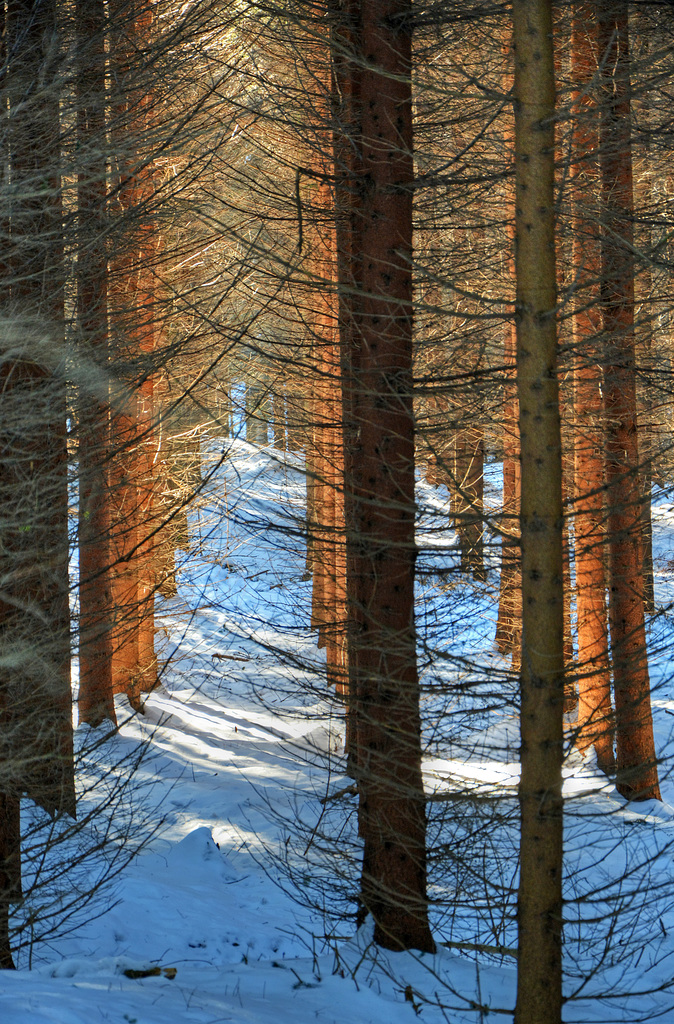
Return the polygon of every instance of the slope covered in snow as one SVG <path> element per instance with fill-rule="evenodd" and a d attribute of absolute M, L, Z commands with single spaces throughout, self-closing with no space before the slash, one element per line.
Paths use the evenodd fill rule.
<path fill-rule="evenodd" d="M 352 912 L 359 871 L 355 805 L 344 770 L 341 709 L 325 691 L 321 657 L 308 623 L 311 584 L 305 577 L 303 538 L 304 494 L 300 464 L 238 441 L 212 444 L 205 456 L 204 498 L 191 519 L 192 550 L 183 554 L 177 598 L 159 601 L 162 687 L 148 697 L 144 716 L 119 703 L 121 727 L 114 737 L 82 727 L 76 732 L 83 756 L 80 835 L 65 836 L 46 857 L 73 864 L 58 888 L 18 910 L 25 925 L 18 972 L 0 972 L 0 1019 L 8 1024 L 174 1024 L 216 1024 L 220 1021 L 343 1024 L 480 1021 L 509 1019 L 514 1001 L 517 746 L 516 689 L 505 664 L 492 650 L 495 570 L 486 584 L 469 585 L 454 572 L 454 539 L 442 493 L 420 484 L 419 660 L 424 687 L 425 775 L 429 796 L 430 895 L 438 955 L 387 954 L 371 947 L 367 923 L 356 935 Z M 654 712 L 663 776 L 663 802 L 629 807 L 589 761 L 570 750 L 566 767 L 567 928 L 567 1021 L 611 1022 L 674 1016 L 671 979 L 674 974 L 674 795 L 670 758 L 674 693 L 669 666 L 673 572 L 665 550 L 674 530 L 673 508 L 663 502 L 656 507 L 656 569 L 661 614 L 652 621 Z M 111 864 L 111 844 L 103 842 L 79 864 L 77 851 L 107 829 L 106 815 L 85 816 L 116 781 L 124 782 L 122 804 L 115 804 L 116 844 L 142 845 L 136 858 L 118 861 L 111 881 L 88 908 L 76 909 L 74 888 L 93 888 Z M 25 806 L 24 818 L 44 830 L 36 812 Z"/>

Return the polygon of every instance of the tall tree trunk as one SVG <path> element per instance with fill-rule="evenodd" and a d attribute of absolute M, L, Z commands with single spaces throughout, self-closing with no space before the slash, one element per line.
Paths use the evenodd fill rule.
<path fill-rule="evenodd" d="M 109 482 L 110 419 L 108 393 L 107 257 L 106 252 L 106 167 L 107 157 L 105 115 L 105 0 L 77 0 L 77 60 L 79 245 L 78 250 L 79 392 L 79 681 L 79 719 L 95 727 L 105 719 L 116 722 L 112 685 L 112 619 Z"/>
<path fill-rule="evenodd" d="M 609 607 L 615 693 L 617 745 L 617 788 L 628 799 L 660 798 L 650 702 L 650 689 L 644 615 L 642 516 L 636 400 L 634 327 L 633 187 L 632 174 L 628 5 L 624 0 L 599 0 L 599 62 L 602 69 L 601 152 L 602 201 L 601 292 L 606 365 L 605 388 L 608 520 L 609 536 Z"/>
<path fill-rule="evenodd" d="M 521 820 L 520 875 L 518 894 L 518 975 L 515 1020 L 518 1024 L 554 1024 L 562 1019 L 562 780 L 564 683 L 563 638 L 562 468 L 557 365 L 554 187 L 554 120 L 555 102 L 551 0 L 514 0 L 516 177 L 517 374 L 522 472 L 521 491 L 522 604 L 520 803 Z"/>
<path fill-rule="evenodd" d="M 9 713 L 15 716 L 17 750 L 21 750 L 20 788 L 48 811 L 75 813 L 70 676 L 70 648 L 64 310 L 64 284 L 59 153 L 60 126 L 57 68 L 59 52 L 55 2 L 16 0 L 7 6 L 7 44 L 10 100 L 9 125 L 12 184 L 17 200 L 11 219 L 11 307 L 9 320 L 16 334 L 4 342 L 1 367 L 3 396 L 0 427 L 3 451 L 10 454 L 0 468 L 0 497 L 5 531 L 2 540 L 4 575 L 2 590 L 10 599 L 0 601 L 2 644 L 15 664 L 9 678 Z"/>
<path fill-rule="evenodd" d="M 504 340 L 503 431 L 503 533 L 501 542 L 499 600 L 495 639 L 497 649 L 505 654 L 512 653 L 512 669 L 518 669 L 521 646 L 521 571 L 518 541 L 518 521 L 520 505 L 521 479 L 517 386 L 514 378 L 517 344 L 515 318 L 506 325 Z M 515 219 L 514 186 L 506 179 L 507 234 L 510 241 L 508 266 L 514 292 L 516 280 L 514 255 L 515 245 Z M 504 146 L 508 163 L 512 165 L 515 144 L 512 124 L 508 121 L 504 129 Z M 508 33 L 503 49 L 507 60 L 511 60 L 511 37 Z M 509 73 L 504 84 L 506 91 L 511 88 L 512 78 Z"/>
<path fill-rule="evenodd" d="M 157 666 L 154 650 L 154 596 L 156 587 L 154 569 L 154 499 L 157 445 L 153 393 L 155 334 L 154 265 L 159 244 L 151 210 L 156 172 L 142 149 L 151 148 L 154 125 L 152 99 L 145 82 L 153 21 L 150 3 L 139 0 L 130 7 L 122 0 L 116 0 L 109 11 L 116 31 L 111 47 L 116 79 L 121 92 L 115 109 L 119 172 L 116 199 L 127 218 L 126 245 L 116 261 L 113 296 L 116 355 L 136 370 L 118 399 L 112 426 L 113 443 L 117 453 L 111 466 L 111 494 L 114 507 L 112 539 L 114 603 L 116 614 L 113 654 L 113 692 L 126 693 L 134 707 L 140 709 L 140 693 L 156 686 Z"/>
<path fill-rule="evenodd" d="M 8 678 L 3 675 L 0 679 L 0 734 L 3 740 L 3 748 L 0 752 L 0 969 L 15 969 L 11 947 L 9 920 L 11 903 L 21 897 L 20 822 L 20 802 L 17 791 L 14 767 L 12 763 L 11 724 Z M 2 178 L 3 196 L 7 195 L 10 181 L 9 170 L 9 143 L 7 130 L 2 133 L 0 155 L 2 162 Z M 7 60 L 5 4 L 0 7 L 0 60 L 4 66 Z M 8 290 L 11 286 L 11 260 L 6 252 L 0 263 L 0 268 L 5 286 L 5 303 Z M 10 238 L 10 218 L 8 210 L 4 210 L 2 217 L 3 238 Z M 4 88 L 0 96 L 2 118 L 6 121 L 8 109 L 8 93 Z M 4 647 L 7 637 L 0 617 L 0 640 Z M 9 499 L 10 495 L 0 493 L 0 498 Z M 7 613 L 6 609 L 0 608 L 0 616 Z M 2 350 L 2 361 L 6 359 L 6 353 Z"/>
<path fill-rule="evenodd" d="M 658 378 L 654 366 L 653 336 L 654 316 L 652 260 L 652 225 L 654 194 L 651 173 L 650 97 L 647 91 L 642 94 L 640 116 L 642 127 L 641 150 L 645 169 L 634 181 L 636 249 L 644 255 L 635 282 L 638 319 L 635 329 L 636 358 L 641 365 L 641 395 L 637 389 L 640 438 L 642 505 L 642 534 L 644 553 L 643 563 L 645 611 L 649 614 L 655 613 L 652 513 L 653 459 L 657 452 L 656 427 L 654 420 L 655 404 L 653 399 L 655 382 Z M 642 33 L 641 44 L 642 60 L 648 62 L 650 55 L 650 38 L 648 29 Z"/>
<path fill-rule="evenodd" d="M 313 182 L 312 229 L 309 236 L 309 252 L 307 261 L 311 275 L 310 298 L 314 381 L 313 385 L 312 420 L 314 446 L 312 496 L 312 563 L 313 567 L 312 624 L 319 632 L 319 646 L 325 647 L 327 680 L 343 698 L 347 697 L 345 626 L 346 614 L 346 582 L 343 491 L 344 487 L 344 464 L 342 430 L 342 394 L 338 323 L 336 232 L 334 200 L 329 181 L 335 167 L 329 139 L 322 130 L 318 137 L 318 149 L 309 157 Z M 323 83 L 325 109 L 317 111 L 323 125 L 330 124 L 331 83 L 323 68 L 330 44 L 327 38 L 317 53 L 317 79 Z M 348 705 L 347 700 L 347 748 L 350 741 Z"/>
<path fill-rule="evenodd" d="M 590 0 L 573 8 L 572 61 L 574 116 L 571 182 L 574 290 L 578 305 L 573 316 L 574 366 L 574 477 L 576 586 L 578 649 L 578 717 L 576 741 L 581 750 L 594 745 L 599 767 L 608 774 L 615 768 L 608 646 L 605 565 L 606 536 L 604 525 L 604 431 L 601 314 L 599 306 L 600 252 L 596 211 L 600 180 L 596 161 L 599 141 L 599 112 L 591 86 L 598 67 L 596 4 Z"/>
<path fill-rule="evenodd" d="M 336 270 L 334 211 L 331 191 L 324 179 L 329 170 L 322 160 L 315 162 L 319 181 L 316 189 L 316 226 L 312 264 L 316 286 L 311 300 L 315 315 L 314 343 L 316 382 L 314 408 L 315 467 L 314 498 L 315 537 L 314 542 L 314 622 L 320 628 L 319 645 L 325 646 L 328 681 L 335 684 L 339 693 L 346 695 L 346 650 L 344 640 L 344 624 L 346 616 L 345 586 L 343 485 L 344 463 L 341 421 L 342 404 L 339 349 L 337 333 L 338 305 L 334 282 Z"/>
<path fill-rule="evenodd" d="M 0 717 L 2 748 L 0 752 L 0 963 L 12 967 L 8 925 L 9 903 L 20 896 L 20 845 L 19 797 L 25 793 L 51 814 L 75 813 L 70 676 L 70 632 L 68 594 L 68 531 L 63 262 L 60 186 L 60 136 L 57 64 L 59 49 L 54 0 L 9 0 L 3 34 L 8 102 L 7 132 L 13 203 L 9 222 L 10 236 L 3 260 L 6 324 L 0 348 L 0 450 L 0 508 L 2 563 L 0 610 Z"/>
<path fill-rule="evenodd" d="M 305 466 L 306 506 L 305 526 L 306 548 L 305 571 L 305 580 L 313 576 L 316 560 L 316 477 L 317 473 L 313 437 L 306 443 Z M 316 629 L 315 614 L 315 607 L 317 600 L 316 589 L 312 581 L 312 597 L 311 628 Z"/>
<path fill-rule="evenodd" d="M 357 755 L 353 762 L 359 790 L 359 825 L 364 847 L 361 881 L 361 917 L 373 915 L 375 942 L 390 949 L 435 950 L 427 915 L 424 795 L 421 774 L 420 721 L 414 621 L 414 441 L 412 395 L 412 134 L 410 5 L 406 0 L 354 0 L 347 5 L 335 70 L 345 103 L 351 155 L 338 142 L 336 156 L 338 179 L 346 166 L 345 201 L 350 220 L 348 231 L 337 238 L 348 246 L 340 255 L 340 317 L 345 347 L 345 425 L 347 564 L 350 629 L 350 685 L 356 687 Z"/>
<path fill-rule="evenodd" d="M 115 404 L 111 427 L 111 444 L 113 452 L 110 468 L 111 530 L 111 589 L 114 611 L 112 646 L 112 677 L 113 693 L 125 694 L 136 703 L 139 699 L 138 672 L 139 657 L 138 652 L 138 573 L 135 555 L 138 549 L 139 529 L 138 491 L 135 479 L 135 464 L 133 454 L 137 432 L 136 425 L 137 419 L 135 395 L 132 391 L 124 400 L 124 405 L 120 408 L 119 399 Z M 118 281 L 114 279 L 111 283 L 111 305 L 114 312 L 115 354 L 119 355 L 121 292 Z"/>
<path fill-rule="evenodd" d="M 157 586 L 155 567 L 156 531 L 158 527 L 156 491 L 158 486 L 158 440 L 154 391 L 155 368 L 151 364 L 158 345 L 155 325 L 156 299 L 154 268 L 158 253 L 156 226 L 148 216 L 138 255 L 141 268 L 141 278 L 138 326 L 138 345 L 147 367 L 139 388 L 138 419 L 140 443 L 138 452 L 139 506 L 140 537 L 137 556 L 138 576 L 139 629 L 138 634 L 138 684 L 141 692 L 149 692 L 157 686 L 157 659 L 155 651 L 155 597 Z M 153 190 L 149 179 L 148 192 Z"/>
<path fill-rule="evenodd" d="M 328 678 L 344 701 L 346 708 L 346 733 L 345 746 L 348 753 L 351 746 L 353 722 L 350 712 L 350 697 L 348 687 L 348 653 L 346 639 L 347 617 L 347 585 L 344 495 L 344 456 L 342 432 L 342 406 L 339 345 L 335 335 L 328 357 L 328 371 L 333 384 L 333 391 L 330 408 L 331 412 L 331 458 L 329 469 L 331 490 L 333 533 L 330 541 L 332 546 L 331 565 L 333 576 L 333 587 L 334 603 L 328 647 L 326 654 Z"/>

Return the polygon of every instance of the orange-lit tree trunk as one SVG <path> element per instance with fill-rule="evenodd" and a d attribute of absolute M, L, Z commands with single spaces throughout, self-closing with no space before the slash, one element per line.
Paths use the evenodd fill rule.
<path fill-rule="evenodd" d="M 349 227 L 338 234 L 339 258 L 340 318 L 344 348 L 347 572 L 348 576 L 350 686 L 354 688 L 357 723 L 357 756 L 353 759 L 359 794 L 359 827 L 364 846 L 361 882 L 361 917 L 373 916 L 375 942 L 388 948 L 435 950 L 427 915 L 424 795 L 421 774 L 420 720 L 414 620 L 414 440 L 412 394 L 412 187 L 413 183 L 410 7 L 407 0 L 354 0 L 345 8 L 334 47 L 336 82 L 342 105 L 335 118 L 338 137 L 335 170 L 343 193 L 338 199 L 338 222 L 347 212 Z"/>
<path fill-rule="evenodd" d="M 328 417 L 329 395 L 324 366 L 325 352 L 333 326 L 330 305 L 323 290 L 318 290 L 311 295 L 312 308 L 311 340 L 313 377 L 311 391 L 307 398 L 310 417 L 310 428 L 306 464 L 308 477 L 307 492 L 309 498 L 307 523 L 309 532 L 308 549 L 311 553 L 312 593 L 311 627 L 317 632 L 318 648 L 326 648 L 326 630 L 332 610 L 329 537 L 334 527 L 332 520 L 333 509 L 327 477 L 327 448 L 326 441 Z M 323 267 L 315 250 L 311 262 L 317 279 Z M 314 237 L 314 250 L 321 247 L 319 239 Z"/>
<path fill-rule="evenodd" d="M 328 681 L 336 686 L 338 693 L 345 697 L 347 688 L 347 656 L 345 638 L 346 604 L 346 579 L 344 509 L 344 460 L 342 430 L 342 404 L 339 345 L 337 327 L 338 318 L 337 295 L 334 283 L 336 263 L 332 190 L 322 181 L 317 190 L 323 222 L 319 227 L 320 249 L 316 263 L 322 306 L 321 324 L 319 373 L 322 396 L 320 419 L 321 476 L 323 483 L 323 514 L 324 603 L 325 615 L 323 639 L 325 644 Z M 347 747 L 350 742 L 350 730 L 347 722 Z"/>
<path fill-rule="evenodd" d="M 79 228 L 78 265 L 79 378 L 80 382 L 79 422 L 79 700 L 79 720 L 95 726 L 105 719 L 115 722 L 112 682 L 112 598 L 111 593 L 109 480 L 110 420 L 108 394 L 107 264 L 105 219 L 107 186 L 106 173 L 107 153 L 105 119 L 105 0 L 79 0 L 77 7 L 77 52 L 78 148 L 79 165 L 78 184 Z"/>
<path fill-rule="evenodd" d="M 312 456 L 308 463 L 313 479 L 306 484 L 311 490 L 311 552 L 313 575 L 312 606 L 312 626 L 318 630 L 318 645 L 326 649 L 327 680 L 345 698 L 347 688 L 344 625 L 346 617 L 346 582 L 343 492 L 344 464 L 342 430 L 342 396 L 338 326 L 337 265 L 334 199 L 330 183 L 334 171 L 329 135 L 322 127 L 318 133 L 315 152 L 311 155 L 311 169 L 305 172 L 312 199 L 308 262 L 311 275 L 309 302 L 311 313 L 313 378 L 312 395 L 309 401 L 312 411 Z M 317 104 L 324 107 L 322 125 L 329 125 L 330 81 L 321 65 L 329 54 L 328 39 L 318 48 L 316 80 L 323 85 L 323 93 Z M 347 713 L 347 734 L 350 719 Z"/>
<path fill-rule="evenodd" d="M 634 328 L 633 187 L 632 174 L 628 4 L 622 0 L 601 0 L 599 7 L 599 63 L 602 70 L 602 96 L 600 140 L 602 190 L 601 293 L 606 368 L 605 375 L 606 456 L 609 544 L 609 607 L 616 708 L 617 787 L 629 799 L 660 798 L 653 733 L 644 610 L 642 520 L 636 400 Z"/>
<path fill-rule="evenodd" d="M 604 504 L 604 431 L 601 311 L 599 307 L 600 245 L 596 208 L 600 184 L 597 160 L 599 137 L 599 111 L 591 85 L 597 72 L 598 45 L 595 3 L 589 1 L 574 7 L 572 29 L 572 65 L 574 116 L 571 182 L 574 290 L 578 307 L 573 314 L 574 367 L 574 460 L 575 550 L 578 651 L 578 731 L 576 741 L 581 750 L 594 745 L 599 767 L 608 774 L 615 768 L 606 600 Z"/>
<path fill-rule="evenodd" d="M 317 629 L 316 614 L 316 608 L 319 600 L 318 589 L 322 584 L 322 577 L 317 585 L 313 578 L 316 562 L 316 545 L 317 523 L 316 513 L 317 497 L 316 491 L 317 471 L 317 459 L 312 431 L 311 430 L 305 444 L 306 515 L 305 522 L 306 545 L 305 578 L 312 578 L 311 630 Z"/>
<path fill-rule="evenodd" d="M 336 263 L 332 193 L 326 182 L 326 172 L 318 170 L 319 181 L 314 190 L 316 197 L 316 221 L 312 262 L 316 286 L 311 299 L 314 312 L 314 367 L 316 378 L 313 412 L 314 460 L 313 503 L 314 530 L 313 547 L 313 624 L 319 631 L 319 646 L 325 646 L 328 678 L 343 695 L 345 691 L 346 652 L 344 640 L 345 602 L 344 518 L 343 503 L 343 446 L 341 426 L 341 409 L 342 405 L 337 320 L 337 297 L 334 281 Z"/>
<path fill-rule="evenodd" d="M 151 5 L 139 2 L 131 6 L 117 0 L 110 11 L 116 33 L 111 47 L 117 85 L 122 91 L 115 108 L 115 125 L 119 172 L 115 198 L 128 222 L 125 248 L 116 261 L 112 292 L 116 356 L 137 369 L 119 396 L 112 425 L 112 442 L 117 453 L 111 466 L 111 496 L 114 507 L 112 537 L 113 589 L 115 624 L 113 647 L 113 692 L 126 693 L 134 707 L 140 708 L 140 692 L 151 690 L 156 683 L 157 666 L 154 648 L 154 597 L 156 586 L 154 568 L 154 499 L 156 460 L 153 390 L 155 331 L 154 263 L 157 255 L 156 227 L 151 211 L 155 181 L 154 171 L 147 153 L 151 151 L 154 124 L 151 94 L 144 88 L 152 27 Z"/>

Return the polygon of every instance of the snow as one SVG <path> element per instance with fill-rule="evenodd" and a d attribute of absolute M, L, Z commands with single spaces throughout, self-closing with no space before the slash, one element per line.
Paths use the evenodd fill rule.
<path fill-rule="evenodd" d="M 191 518 L 192 548 L 181 556 L 178 597 L 157 602 L 163 685 L 149 696 L 143 717 L 118 698 L 121 729 L 114 735 L 80 726 L 76 737 L 81 756 L 80 831 L 52 824 L 26 803 L 22 813 L 35 852 L 49 829 L 61 838 L 45 856 L 28 857 L 28 874 L 41 870 L 45 882 L 18 912 L 24 924 L 18 972 L 0 972 L 0 1020 L 9 1024 L 214 1024 L 225 1023 L 409 1024 L 418 1018 L 431 1024 L 510 1020 L 515 997 L 516 787 L 518 778 L 516 688 L 507 666 L 492 650 L 495 574 L 478 587 L 450 575 L 457 556 L 443 493 L 420 482 L 419 633 L 427 755 L 423 767 L 429 800 L 430 894 L 438 954 L 388 954 L 372 946 L 369 922 L 356 933 L 353 918 L 359 852 L 354 803 L 344 771 L 341 712 L 324 685 L 323 660 L 307 619 L 311 583 L 304 578 L 304 495 L 300 460 L 238 441 L 206 441 L 203 500 Z M 673 693 L 670 665 L 674 571 L 666 553 L 674 532 L 674 507 L 664 494 L 655 498 L 656 582 L 660 613 L 651 623 L 655 733 L 662 756 L 663 801 L 628 806 L 590 760 L 570 749 L 565 770 L 566 824 L 566 1021 L 614 1024 L 637 1019 L 674 1020 L 674 871 L 674 781 L 671 776 Z M 78 895 L 106 878 L 93 903 L 82 906 Z M 90 817 L 104 792 L 110 794 L 108 810 Z"/>

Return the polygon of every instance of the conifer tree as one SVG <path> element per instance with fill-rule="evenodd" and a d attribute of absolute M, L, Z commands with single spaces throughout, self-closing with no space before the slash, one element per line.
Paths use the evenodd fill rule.
<path fill-rule="evenodd" d="M 520 706 L 520 874 L 518 892 L 518 975 L 515 1020 L 518 1024 L 554 1024 L 562 1019 L 562 791 L 564 685 L 561 436 L 557 363 L 554 178 L 554 128 L 555 94 L 551 3 L 547 0 L 513 0 L 515 74 L 517 349 L 517 371 L 521 456 L 522 641 Z"/>
<path fill-rule="evenodd" d="M 3 395 L 0 414 L 0 523 L 3 557 L 0 604 L 0 712 L 1 718 L 0 781 L 2 820 L 0 827 L 0 957 L 4 966 L 12 966 L 7 919 L 9 904 L 20 893 L 19 854 L 19 797 L 28 795 L 51 814 L 75 812 L 71 711 L 68 585 L 68 527 L 62 214 L 60 186 L 59 51 L 55 0 L 12 0 L 6 5 L 5 24 L 6 90 L 5 153 L 9 159 L 12 202 L 2 268 L 5 294 L 0 371 Z"/>
<path fill-rule="evenodd" d="M 574 342 L 574 446 L 575 550 L 578 650 L 578 743 L 582 750 L 593 743 L 600 767 L 609 774 L 614 768 L 613 737 L 605 573 L 605 474 L 604 470 L 603 359 L 599 302 L 600 260 L 597 200 L 600 185 L 597 164 L 599 113 L 593 82 L 598 66 L 598 40 L 594 4 L 578 4 L 573 11 L 572 38 L 572 63 L 574 114 L 572 181 L 573 268 L 578 306 L 573 318 Z"/>
<path fill-rule="evenodd" d="M 110 446 L 108 288 L 106 213 L 107 194 L 106 75 L 105 39 L 106 17 L 104 0 L 79 0 L 77 7 L 77 41 L 78 197 L 78 293 L 80 402 L 78 421 L 79 491 L 79 695 L 79 720 L 95 726 L 105 719 L 116 721 L 112 685 L 112 629 L 113 613 L 111 587 L 110 508 Z"/>
<path fill-rule="evenodd" d="M 644 608 L 642 509 L 635 379 L 633 222 L 634 212 L 631 135 L 630 68 L 628 5 L 620 0 L 602 0 L 599 6 L 599 53 L 602 93 L 600 131 L 601 201 L 601 300 L 605 369 L 606 460 L 609 546 L 609 611 L 615 694 L 618 790 L 629 799 L 660 798 L 652 722 Z"/>
<path fill-rule="evenodd" d="M 352 763 L 359 790 L 359 830 L 364 846 L 361 885 L 361 916 L 373 915 L 375 943 L 393 949 L 435 950 L 427 915 L 425 827 L 425 807 L 421 771 L 419 694 L 414 629 L 414 428 L 412 399 L 412 185 L 411 9 L 405 0 L 354 0 L 338 10 L 333 41 L 336 95 L 341 98 L 335 159 L 339 184 L 338 217 L 345 222 L 337 235 L 343 358 L 347 599 L 349 622 L 349 682 L 356 722 Z"/>

